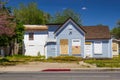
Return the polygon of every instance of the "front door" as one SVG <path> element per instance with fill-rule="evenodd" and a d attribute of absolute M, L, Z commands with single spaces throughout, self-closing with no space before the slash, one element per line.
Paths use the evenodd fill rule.
<path fill-rule="evenodd" d="M 92 57 L 92 42 L 85 42 L 85 49 L 86 57 Z"/>
<path fill-rule="evenodd" d="M 61 39 L 60 42 L 60 54 L 68 54 L 68 39 Z"/>

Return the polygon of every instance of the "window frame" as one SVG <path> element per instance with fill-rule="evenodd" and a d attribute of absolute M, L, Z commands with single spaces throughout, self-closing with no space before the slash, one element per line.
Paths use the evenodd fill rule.
<path fill-rule="evenodd" d="M 102 41 L 94 41 L 94 54 L 102 54 L 103 53 L 102 48 Z M 96 44 L 96 43 L 100 43 L 101 44 Z M 98 48 L 99 48 L 99 49 L 98 50 Z M 97 50 L 97 51 L 96 52 L 96 50 Z M 101 52 L 98 52 L 99 51 Z"/>
<path fill-rule="evenodd" d="M 29 40 L 34 40 L 34 32 L 29 32 Z"/>

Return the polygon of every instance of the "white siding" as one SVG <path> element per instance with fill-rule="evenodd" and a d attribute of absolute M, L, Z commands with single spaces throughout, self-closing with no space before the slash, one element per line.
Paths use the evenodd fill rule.
<path fill-rule="evenodd" d="M 36 56 L 37 56 L 40 51 L 41 56 L 42 55 L 45 55 L 45 51 L 44 47 L 47 39 L 47 31 L 38 31 L 40 32 L 36 31 L 34 33 L 34 40 L 29 40 L 29 32 L 26 32 L 24 36 L 24 41 L 25 51 L 25 55 Z"/>

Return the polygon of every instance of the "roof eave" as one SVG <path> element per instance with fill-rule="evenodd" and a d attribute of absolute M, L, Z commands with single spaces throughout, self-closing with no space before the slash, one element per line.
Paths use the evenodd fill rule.
<path fill-rule="evenodd" d="M 85 40 L 107 40 L 112 38 L 85 38 Z"/>

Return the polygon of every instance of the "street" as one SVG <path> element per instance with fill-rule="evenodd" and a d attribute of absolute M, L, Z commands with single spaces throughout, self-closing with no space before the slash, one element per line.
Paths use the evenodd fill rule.
<path fill-rule="evenodd" d="M 91 72 L 93 71 L 86 72 L 82 71 L 84 72 L 75 71 L 77 72 L 6 72 L 0 73 L 0 80 L 120 80 L 120 72 Z"/>

